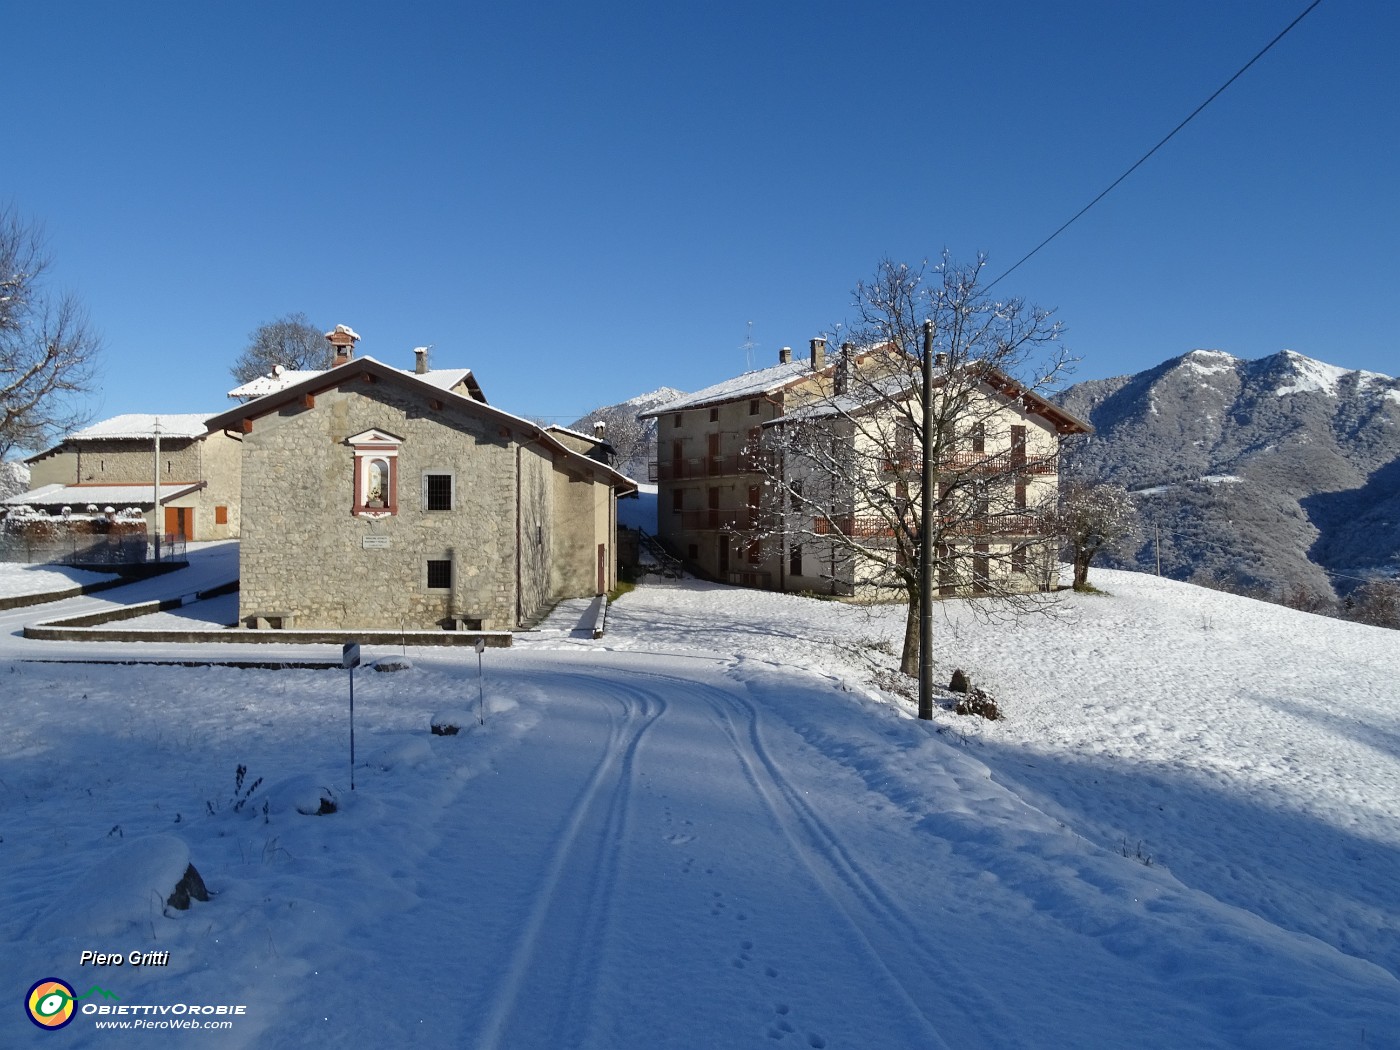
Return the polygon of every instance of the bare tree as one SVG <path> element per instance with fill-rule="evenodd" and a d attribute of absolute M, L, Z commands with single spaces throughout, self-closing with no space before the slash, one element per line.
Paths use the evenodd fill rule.
<path fill-rule="evenodd" d="M 332 367 L 334 353 L 321 328 L 311 323 L 305 313 L 296 312 L 263 324 L 248 334 L 248 343 L 229 371 L 241 383 L 246 383 L 270 372 L 277 365 L 289 370 L 322 370 Z"/>
<path fill-rule="evenodd" d="M 1054 506 L 1059 434 L 1084 427 L 1042 397 L 1066 375 L 1070 360 L 1060 341 L 1061 326 L 1049 313 L 1016 299 L 994 299 L 981 287 L 985 259 L 959 266 L 945 256 L 938 264 L 915 267 L 886 261 L 854 291 L 854 318 L 830 367 L 813 379 L 802 400 L 769 425 L 756 451 L 769 478 L 767 504 L 754 523 L 759 531 L 812 551 L 835 590 L 895 598 L 909 603 L 900 669 L 911 675 L 920 670 L 924 552 L 938 592 L 999 595 L 1018 605 L 1053 584 L 1054 546 L 1043 518 Z"/>
<path fill-rule="evenodd" d="M 1076 480 L 1065 483 L 1058 509 L 1053 520 L 1055 528 L 1063 534 L 1070 551 L 1073 570 L 1073 587 L 1077 590 L 1088 589 L 1088 572 L 1093 559 L 1106 547 L 1136 535 L 1139 527 L 1138 513 L 1131 496 L 1124 487 L 1106 482 Z"/>
<path fill-rule="evenodd" d="M 70 294 L 51 296 L 44 291 L 44 278 L 51 262 L 40 227 L 21 218 L 12 207 L 0 206 L 0 457 L 16 448 L 40 449 L 58 435 L 82 425 L 89 417 L 76 399 L 91 388 L 101 344 L 77 298 Z"/>
<path fill-rule="evenodd" d="M 1400 580 L 1377 578 L 1368 581 L 1356 589 L 1349 598 L 1347 604 L 1349 617 L 1363 623 L 1400 630 Z"/>

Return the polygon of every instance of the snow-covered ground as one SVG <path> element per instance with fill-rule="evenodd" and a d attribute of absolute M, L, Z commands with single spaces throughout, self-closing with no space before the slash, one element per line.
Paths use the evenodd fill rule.
<path fill-rule="evenodd" d="M 111 580 L 112 574 L 79 569 L 60 565 L 36 565 L 17 563 L 0 562 L 0 599 L 66 591 L 78 586 Z"/>
<path fill-rule="evenodd" d="M 69 1045 L 103 1045 L 96 1021 L 189 1019 L 176 1004 L 243 1006 L 229 1032 L 181 1032 L 181 1045 L 504 1047 L 1400 1047 L 1400 685 L 1400 635 L 1142 576 L 1094 571 L 1107 596 L 1069 595 L 1045 617 L 986 623 L 968 602 L 941 605 L 940 678 L 961 665 L 1002 704 L 1007 720 L 913 719 L 912 706 L 868 685 L 902 628 L 899 612 L 699 584 L 645 585 L 612 605 L 602 641 L 571 637 L 572 604 L 511 649 L 486 652 L 481 704 L 475 654 L 416 649 L 410 671 L 355 674 L 355 791 L 350 791 L 348 683 L 345 672 L 31 663 L 17 656 L 108 654 L 76 643 L 37 650 L 0 636 L 0 982 L 17 1000 L 41 977 L 66 979 L 79 997 Z M 160 903 L 187 855 L 214 894 L 183 913 Z M 169 951 L 166 966 L 79 966 L 81 951 Z M 0 1022 L 0 1045 L 25 1045 L 34 1026 L 17 1013 Z M 463 733 L 430 737 L 429 721 L 453 713 Z M 188 649 L 141 645 L 122 652 L 176 659 Z M 339 813 L 299 814 L 333 793 Z M 123 1016 L 83 1009 L 152 1006 Z"/>

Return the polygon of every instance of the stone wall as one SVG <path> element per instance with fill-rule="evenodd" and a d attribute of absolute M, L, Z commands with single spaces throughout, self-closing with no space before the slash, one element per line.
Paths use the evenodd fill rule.
<path fill-rule="evenodd" d="M 554 587 L 558 594 L 589 595 L 597 592 L 596 544 L 606 541 L 604 533 L 600 533 L 597 526 L 597 498 L 600 491 L 607 503 L 612 503 L 607 489 L 570 476 L 565 471 L 556 471 L 554 485 L 558 524 L 554 536 Z"/>
<path fill-rule="evenodd" d="M 555 595 L 550 571 L 557 518 L 552 480 L 555 471 L 552 458 L 534 445 L 518 447 L 520 477 L 519 496 L 519 543 L 521 575 L 519 620 L 523 623 L 533 621 L 551 602 Z"/>
<path fill-rule="evenodd" d="M 163 506 L 193 508 L 194 516 L 193 540 L 221 540 L 239 536 L 241 447 L 238 441 L 220 432 L 201 439 L 167 438 L 161 444 L 161 485 L 173 487 L 204 481 L 204 488 L 164 502 Z M 50 484 L 73 485 L 140 485 L 149 497 L 155 468 L 153 440 L 136 438 L 67 442 L 57 451 L 31 464 L 31 490 Z M 158 515 L 146 514 L 147 526 L 164 530 L 165 516 L 163 511 Z M 217 507 L 225 507 L 226 523 L 217 522 Z"/>
<path fill-rule="evenodd" d="M 510 629 L 516 625 L 516 445 L 496 424 L 454 408 L 432 412 L 417 393 L 349 376 L 340 388 L 316 394 L 314 408 L 293 407 L 257 419 L 243 443 L 240 619 L 252 626 L 258 617 L 278 617 L 286 627 L 432 628 L 447 620 L 477 621 L 482 629 Z M 352 514 L 355 456 L 346 439 L 375 427 L 402 439 L 397 459 L 397 514 L 376 519 Z M 455 479 L 451 511 L 426 511 L 423 496 L 423 474 L 449 471 Z M 452 587 L 442 590 L 428 588 L 428 560 L 452 561 Z M 546 525 L 547 509 L 535 502 L 528 513 Z M 532 604 L 540 591 L 531 579 Z"/>

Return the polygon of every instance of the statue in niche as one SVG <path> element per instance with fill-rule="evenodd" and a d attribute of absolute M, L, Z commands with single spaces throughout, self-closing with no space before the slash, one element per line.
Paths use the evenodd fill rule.
<path fill-rule="evenodd" d="M 365 502 L 366 507 L 375 508 L 381 508 L 385 506 L 388 486 L 389 465 L 386 461 L 377 459 L 371 461 L 368 466 L 367 482 Z"/>

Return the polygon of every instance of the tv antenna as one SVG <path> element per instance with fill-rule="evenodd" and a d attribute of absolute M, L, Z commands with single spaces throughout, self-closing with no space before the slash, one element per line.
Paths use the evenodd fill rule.
<path fill-rule="evenodd" d="M 753 341 L 752 336 L 753 321 L 747 321 L 747 329 L 746 338 L 741 347 L 745 352 L 746 358 L 746 369 L 751 371 L 754 367 L 754 351 L 758 345 Z"/>

